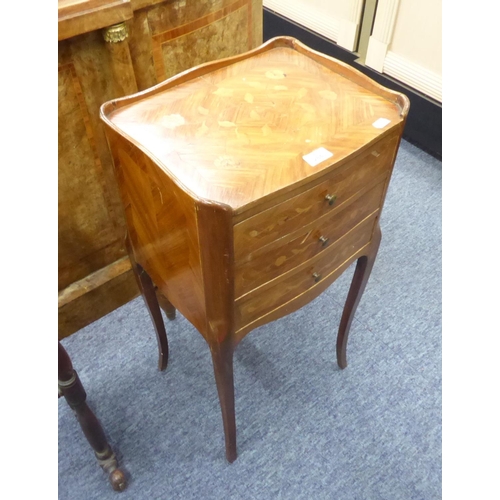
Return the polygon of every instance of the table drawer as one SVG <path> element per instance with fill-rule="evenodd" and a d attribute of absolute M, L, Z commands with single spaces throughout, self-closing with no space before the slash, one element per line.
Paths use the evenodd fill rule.
<path fill-rule="evenodd" d="M 331 215 L 327 215 L 291 234 L 256 250 L 240 261 L 236 262 L 235 277 L 235 296 L 239 297 L 265 283 L 287 272 L 329 248 L 342 236 L 379 209 L 386 182 L 382 182 L 360 196 L 351 203 L 345 204 L 341 211 L 338 211 Z"/>
<path fill-rule="evenodd" d="M 314 257 L 298 268 L 297 272 L 291 272 L 289 276 L 279 280 L 275 283 L 270 283 L 236 300 L 236 313 L 235 317 L 236 331 L 285 304 L 314 287 L 316 283 L 324 279 L 353 256 L 370 241 L 376 216 L 373 214 L 335 242 L 328 250 Z"/>
<path fill-rule="evenodd" d="M 310 189 L 286 201 L 257 214 L 235 225 L 234 230 L 234 241 L 235 257 L 237 261 L 250 252 L 292 232 L 298 228 L 314 221 L 325 214 L 338 208 L 360 189 L 376 182 L 391 168 L 393 155 L 397 144 L 397 137 L 392 135 L 383 139 L 372 146 L 362 155 L 353 159 L 338 172 L 333 172 L 324 180 Z M 330 196 L 335 197 L 333 202 L 328 200 Z"/>

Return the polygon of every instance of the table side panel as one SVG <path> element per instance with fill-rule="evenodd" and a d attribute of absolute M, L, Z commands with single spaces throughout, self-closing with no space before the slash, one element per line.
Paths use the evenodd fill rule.
<path fill-rule="evenodd" d="M 205 301 L 200 256 L 200 244 L 198 238 L 195 201 L 181 189 L 145 154 L 107 126 L 107 133 L 112 151 L 117 179 L 123 201 L 129 234 L 136 260 L 149 274 L 163 295 L 204 335 L 206 334 Z"/>

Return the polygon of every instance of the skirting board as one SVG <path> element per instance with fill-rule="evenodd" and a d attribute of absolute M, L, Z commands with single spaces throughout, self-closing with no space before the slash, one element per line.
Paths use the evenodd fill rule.
<path fill-rule="evenodd" d="M 338 59 L 354 67 L 379 83 L 391 89 L 404 93 L 410 100 L 411 105 L 403 137 L 407 140 L 438 159 L 442 158 L 442 105 L 420 92 L 389 76 L 378 72 L 356 61 L 357 56 L 351 52 L 344 49 L 332 41 L 317 33 L 312 31 L 277 13 L 265 8 L 263 19 L 263 41 L 282 35 L 291 36 L 296 38 L 313 49 Z"/>
<path fill-rule="evenodd" d="M 405 82 L 408 86 L 417 90 L 430 97 L 438 102 L 442 102 L 442 81 L 441 76 L 407 60 L 394 52 L 388 51 L 385 58 L 383 69 L 384 74 L 389 75 L 397 80 Z"/>

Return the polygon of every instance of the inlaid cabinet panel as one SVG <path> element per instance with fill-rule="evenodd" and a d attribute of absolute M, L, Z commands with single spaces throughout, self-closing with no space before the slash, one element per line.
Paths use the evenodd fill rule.
<path fill-rule="evenodd" d="M 100 101 L 114 95 L 112 87 L 108 82 L 112 82 L 108 55 L 95 32 L 81 37 L 71 45 L 66 41 L 60 42 L 59 61 L 58 139 L 59 189 L 59 290 L 64 288 L 126 255 L 123 245 L 125 226 L 105 136 L 96 112 Z M 89 51 L 99 56 L 94 63 L 90 57 Z"/>
<path fill-rule="evenodd" d="M 156 4 L 136 11 L 131 22 L 131 54 L 140 90 L 150 87 L 176 74 L 202 63 L 235 55 L 258 46 L 262 41 L 262 0 L 203 0 L 195 2 L 187 2 L 183 0 Z"/>

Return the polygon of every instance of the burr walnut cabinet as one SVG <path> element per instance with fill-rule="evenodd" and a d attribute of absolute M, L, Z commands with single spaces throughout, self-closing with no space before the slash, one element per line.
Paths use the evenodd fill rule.
<path fill-rule="evenodd" d="M 58 0 L 59 114 L 59 338 L 65 337 L 135 297 L 138 291 L 125 246 L 125 224 L 102 123 L 99 119 L 99 108 L 103 102 L 143 90 L 195 65 L 216 59 L 236 55 L 262 44 L 262 0 L 62 0 Z"/>
<path fill-rule="evenodd" d="M 346 365 L 346 344 L 350 324 L 373 265 L 381 237 L 379 219 L 410 103 L 404 95 L 384 88 L 351 67 L 312 50 L 293 38 L 277 37 L 251 52 L 192 68 L 142 93 L 104 103 L 101 110 L 125 212 L 129 238 L 129 250 L 136 276 L 155 325 L 160 351 L 160 368 L 166 367 L 168 348 L 164 326 L 154 291 L 156 285 L 165 298 L 170 318 L 177 308 L 201 333 L 210 347 L 224 424 L 227 460 L 236 459 L 236 438 L 233 378 L 233 352 L 240 340 L 255 327 L 277 319 L 305 305 L 326 289 L 354 261 L 358 261 L 337 336 L 337 362 L 343 369 Z"/>

